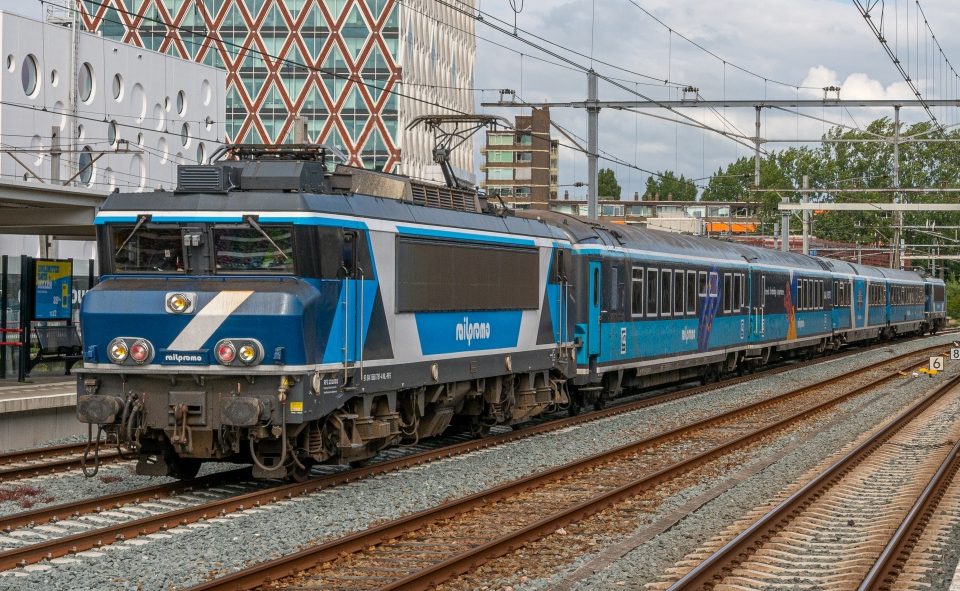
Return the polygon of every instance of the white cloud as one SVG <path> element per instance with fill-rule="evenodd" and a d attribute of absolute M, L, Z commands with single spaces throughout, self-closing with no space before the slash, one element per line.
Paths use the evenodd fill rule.
<path fill-rule="evenodd" d="M 854 72 L 847 75 L 845 79 L 841 81 L 837 72 L 823 65 L 819 65 L 810 68 L 801 85 L 814 88 L 803 90 L 807 95 L 819 98 L 823 95 L 814 89 L 832 86 L 841 86 L 841 98 L 847 98 L 865 100 L 884 100 L 907 99 L 913 98 L 913 94 L 906 82 L 898 81 L 886 85 L 862 72 Z"/>

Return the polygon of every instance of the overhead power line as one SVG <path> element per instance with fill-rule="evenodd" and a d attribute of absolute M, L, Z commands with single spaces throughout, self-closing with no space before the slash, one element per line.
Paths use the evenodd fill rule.
<path fill-rule="evenodd" d="M 820 91 L 821 87 L 814 87 L 785 82 L 760 74 L 730 61 L 681 33 L 642 6 L 635 0 L 626 0 L 668 31 L 693 46 L 721 62 L 725 65 L 761 80 L 777 85 L 795 89 L 815 90 Z"/>
<path fill-rule="evenodd" d="M 852 0 L 854 4 L 878 40 L 891 61 L 913 93 L 921 103 L 931 121 L 938 130 L 943 131 L 943 126 L 918 88 L 916 82 L 910 75 L 897 53 L 891 46 L 883 32 L 883 11 L 884 7 L 880 0 Z M 923 17 L 925 25 L 944 60 L 946 60 L 946 56 L 939 44 L 924 14 Z M 881 25 L 877 24 L 871 13 L 879 5 L 881 9 Z M 923 13 L 918 0 L 915 1 L 921 15 Z M 956 74 L 951 64 L 950 69 Z"/>

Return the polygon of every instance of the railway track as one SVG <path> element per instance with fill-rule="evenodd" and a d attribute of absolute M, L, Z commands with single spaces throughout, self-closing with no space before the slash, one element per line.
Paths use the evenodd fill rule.
<path fill-rule="evenodd" d="M 695 589 L 792 589 L 802 580 L 804 588 L 834 588 L 867 591 L 889 589 L 895 584 L 931 517 L 952 483 L 960 465 L 960 376 L 927 395 L 885 426 L 827 467 L 703 560 L 689 560 L 678 568 L 690 568 L 668 591 Z"/>
<path fill-rule="evenodd" d="M 635 410 L 675 399 L 785 371 L 816 362 L 807 362 L 777 368 L 761 374 L 741 377 L 632 402 L 573 418 L 552 421 L 480 440 L 472 440 L 439 449 L 397 457 L 368 468 L 327 475 L 304 484 L 273 486 L 263 490 L 262 484 L 245 482 L 246 469 L 216 474 L 189 483 L 170 483 L 137 489 L 118 494 L 19 513 L 0 518 L 0 544 L 4 549 L 0 554 L 0 568 L 5 569 L 100 547 L 113 541 L 161 531 L 168 528 L 303 494 L 369 476 L 512 441 L 580 423 Z M 30 454 L 44 455 L 48 450 L 29 450 Z M 939 349 L 931 346 L 922 352 Z M 384 455 L 396 455 L 396 449 Z"/>
<path fill-rule="evenodd" d="M 431 587 L 509 552 L 653 487 L 757 444 L 782 431 L 904 375 L 904 371 L 926 364 L 931 348 L 861 368 L 854 372 L 724 413 L 613 450 L 535 474 L 329 542 L 193 587 L 190 591 L 253 589 L 273 580 L 272 588 L 323 589 L 421 589 Z M 893 372 L 881 368 L 892 364 L 897 366 Z M 850 382 L 861 381 L 855 388 Z"/>
<path fill-rule="evenodd" d="M 324 475 L 304 483 L 262 485 L 252 486 L 245 479 L 246 469 L 216 474 L 188 483 L 171 483 L 138 489 L 115 495 L 44 508 L 0 518 L 0 529 L 6 532 L 0 540 L 4 550 L 0 551 L 0 571 L 99 547 L 116 541 L 153 533 L 261 505 L 310 493 L 356 480 L 498 445 L 614 415 L 633 411 L 672 400 L 752 380 L 771 374 L 766 372 L 670 393 L 568 418 L 550 421 L 521 429 L 412 454 L 399 455 L 396 449 L 385 455 L 398 456 L 367 467 Z M 933 351 L 940 351 L 943 346 L 933 346 L 894 359 L 927 355 Z M 892 362 L 887 360 L 861 369 L 860 374 Z M 777 373 L 798 367 L 792 365 L 771 371 Z"/>
<path fill-rule="evenodd" d="M 0 454 L 0 482 L 4 482 L 55 473 L 77 470 L 81 468 L 82 458 L 87 446 L 86 442 L 78 444 L 68 444 L 17 451 Z M 102 449 L 100 453 L 100 464 L 123 461 L 117 449 Z"/>

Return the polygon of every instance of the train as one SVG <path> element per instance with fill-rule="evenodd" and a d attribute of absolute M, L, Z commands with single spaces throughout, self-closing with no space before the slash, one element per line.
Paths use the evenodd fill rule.
<path fill-rule="evenodd" d="M 938 332 L 946 323 L 944 282 L 921 272 L 880 268 L 687 235 L 592 221 L 556 212 L 497 208 L 475 192 L 337 164 L 324 146 L 226 146 L 207 164 L 179 166 L 176 188 L 146 193 L 111 193 L 95 217 L 101 279 L 82 301 L 83 364 L 77 373 L 77 417 L 137 457 L 137 473 L 192 478 L 207 461 L 248 463 L 257 478 L 305 479 L 315 463 L 362 464 L 387 447 L 455 431 L 482 436 L 496 425 L 517 425 L 545 412 L 598 407 L 623 394 L 684 380 L 712 381 L 732 372 L 753 370 L 785 355 L 813 356 L 852 342 Z"/>

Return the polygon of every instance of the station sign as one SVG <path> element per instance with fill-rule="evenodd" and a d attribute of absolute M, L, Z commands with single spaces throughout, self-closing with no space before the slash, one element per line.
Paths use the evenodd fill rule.
<path fill-rule="evenodd" d="M 35 259 L 34 264 L 34 293 L 33 320 L 70 320 L 72 312 L 73 273 L 72 261 L 68 260 L 42 259 Z"/>

